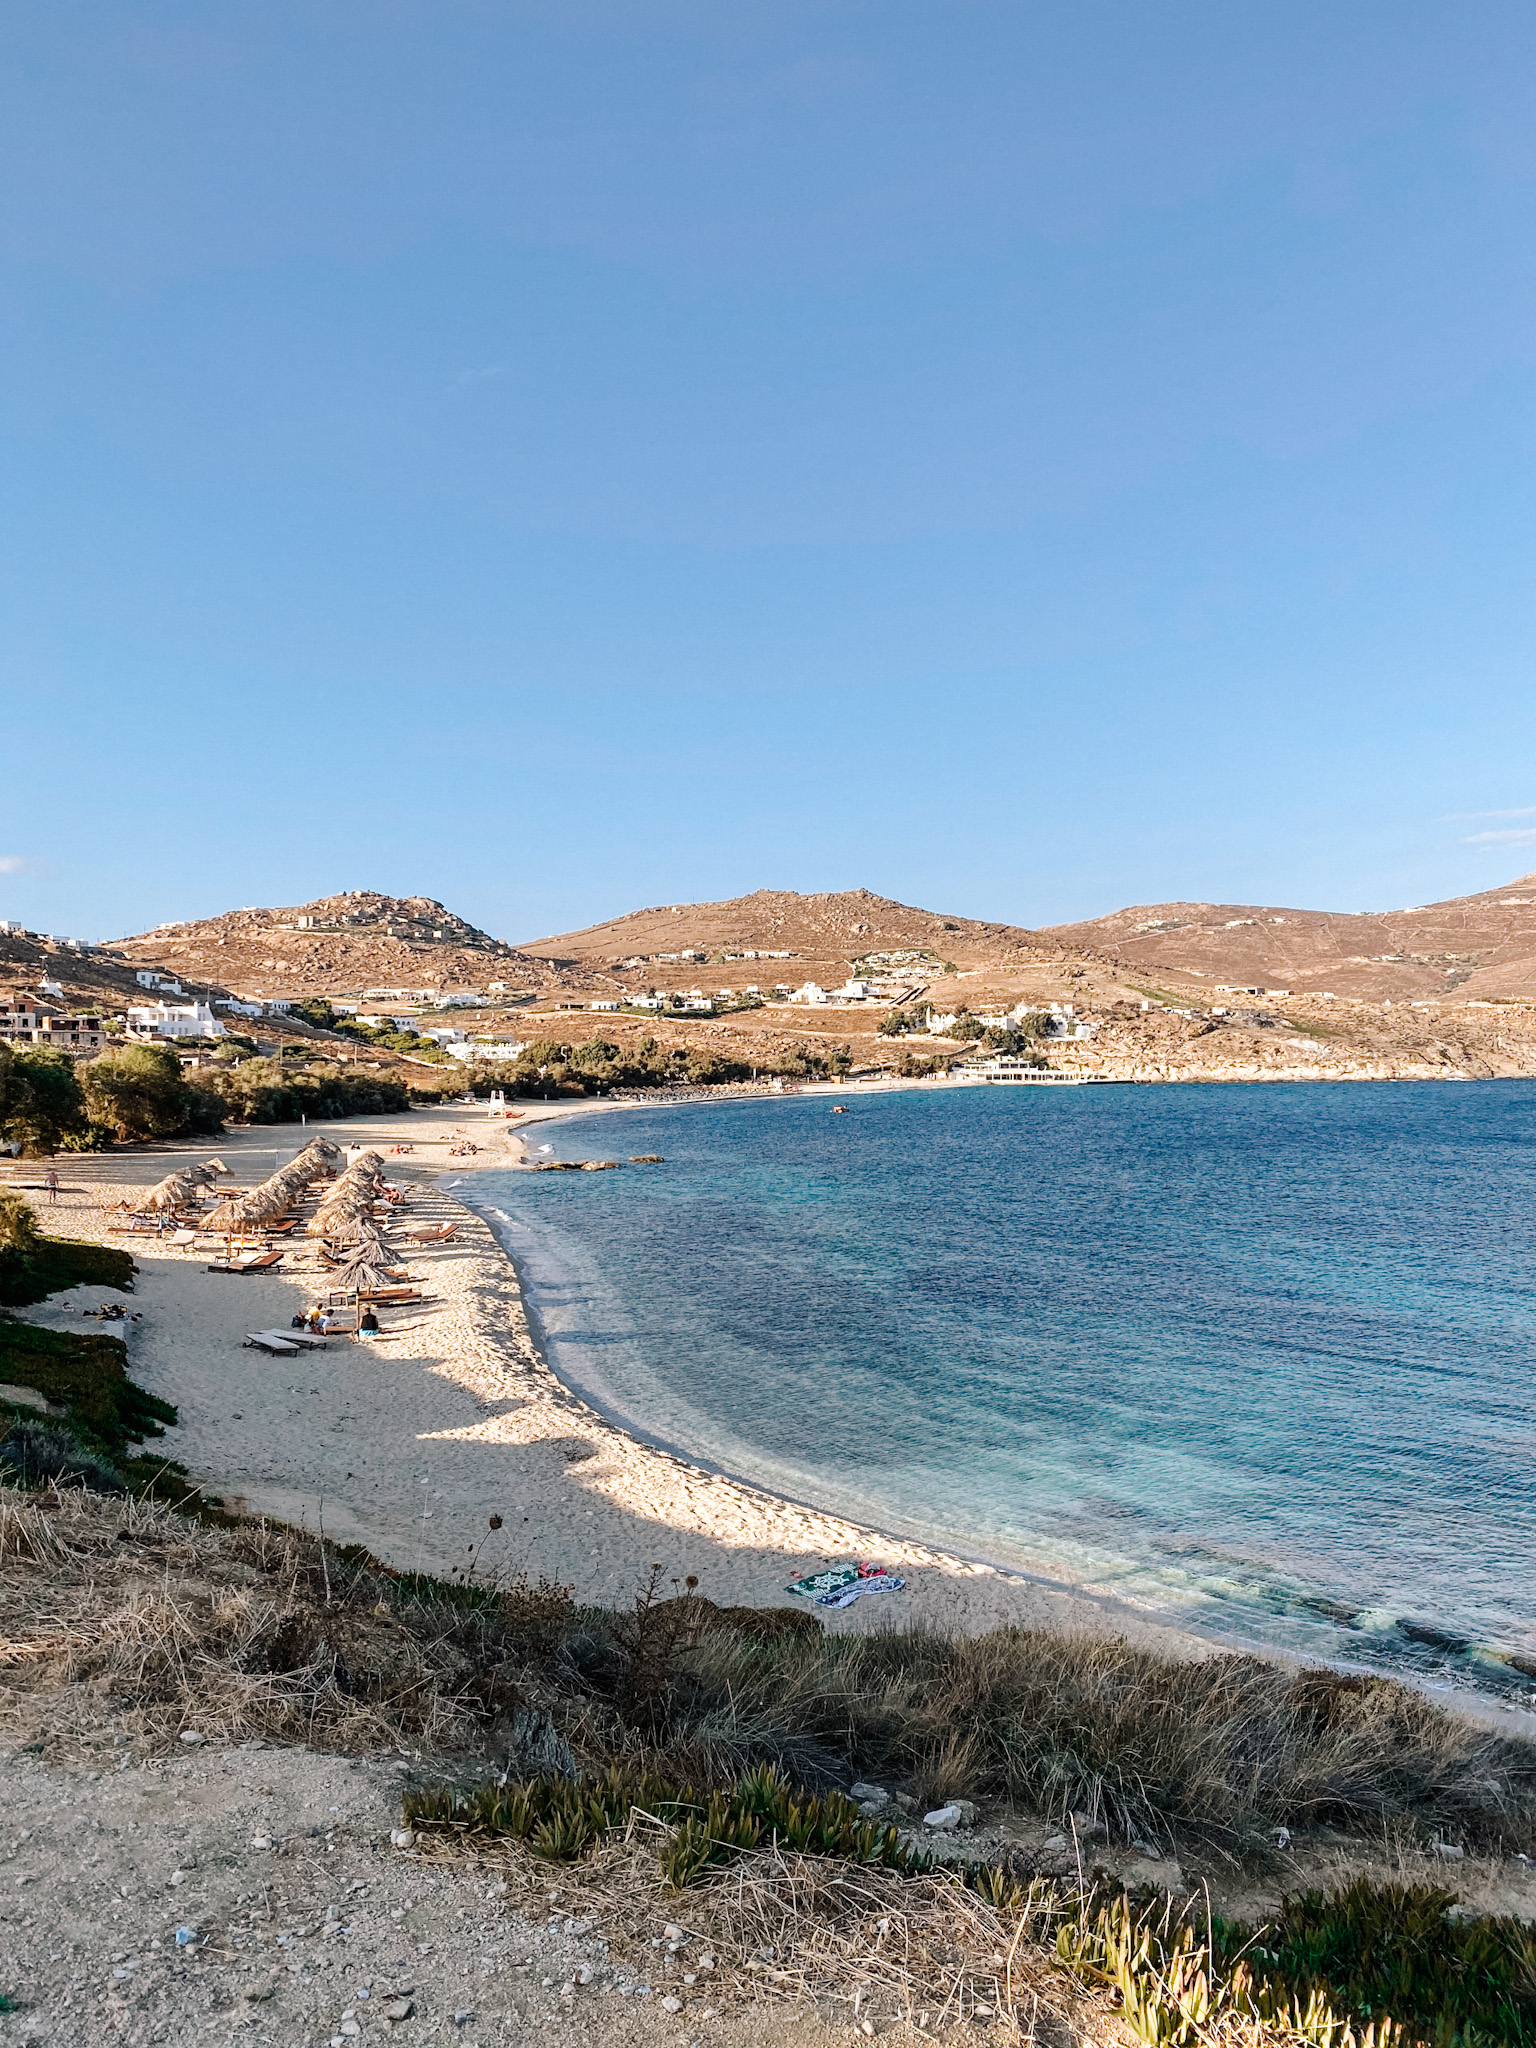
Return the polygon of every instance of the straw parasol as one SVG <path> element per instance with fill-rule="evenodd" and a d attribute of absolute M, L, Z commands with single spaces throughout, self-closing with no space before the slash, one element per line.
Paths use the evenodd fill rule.
<path fill-rule="evenodd" d="M 191 1199 L 198 1184 L 185 1174 L 173 1173 L 163 1178 L 146 1196 L 142 1205 L 146 1210 L 161 1211 L 174 1211 L 184 1207 Z"/>
<path fill-rule="evenodd" d="M 329 1235 L 330 1242 L 343 1246 L 366 1245 L 394 1254 L 394 1247 L 384 1233 L 377 1218 L 365 1213 L 340 1221 Z"/>
<path fill-rule="evenodd" d="M 212 1186 L 220 1175 L 228 1173 L 229 1169 L 221 1160 L 214 1158 L 182 1170 L 186 1178 L 200 1186 Z"/>
<path fill-rule="evenodd" d="M 384 1267 L 376 1261 L 371 1252 L 360 1248 L 359 1252 L 340 1269 L 336 1277 L 342 1291 L 353 1293 L 376 1290 L 388 1284 L 390 1277 Z"/>

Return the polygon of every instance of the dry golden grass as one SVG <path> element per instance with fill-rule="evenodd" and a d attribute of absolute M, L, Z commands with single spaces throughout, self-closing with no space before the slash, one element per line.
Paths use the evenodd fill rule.
<path fill-rule="evenodd" d="M 253 1738 L 359 1751 L 401 1741 L 450 1753 L 479 1747 L 486 1718 L 501 1702 L 478 1662 L 477 1617 L 419 1602 L 389 1604 L 372 1574 L 350 1568 L 339 1553 L 299 1533 L 254 1523 L 231 1530 L 206 1529 L 155 1503 L 61 1487 L 24 1495 L 0 1488 L 0 1725 L 23 1740 L 42 1738 L 50 1755 L 76 1754 L 90 1747 L 106 1721 L 146 1750 L 165 1749 L 187 1728 L 225 1744 Z"/>

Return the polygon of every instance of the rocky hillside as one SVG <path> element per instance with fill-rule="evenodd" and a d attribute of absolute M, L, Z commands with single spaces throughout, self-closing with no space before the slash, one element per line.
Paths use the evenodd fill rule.
<path fill-rule="evenodd" d="M 1464 999 L 1517 1000 L 1536 998 L 1536 873 L 1496 889 L 1415 908 L 1375 913 L 1344 914 L 1268 906 L 1201 903 L 1139 904 L 1099 919 L 1052 928 L 1047 936 L 1067 946 L 1110 956 L 1147 972 L 1174 972 L 1213 985 L 1219 982 L 1338 994 L 1393 1004 L 1454 994 Z"/>
<path fill-rule="evenodd" d="M 522 951 L 561 969 L 605 973 L 627 982 L 650 979 L 661 989 L 694 979 L 706 964 L 719 984 L 817 981 L 834 986 L 860 966 L 911 966 L 916 978 L 931 979 L 948 968 L 1013 970 L 1062 963 L 1068 949 L 1056 940 L 1018 927 L 929 911 L 859 890 L 807 894 L 769 889 L 719 902 L 649 907 L 573 933 L 524 942 Z"/>
<path fill-rule="evenodd" d="M 111 944 L 108 951 L 129 966 L 160 966 L 199 986 L 211 982 L 253 996 L 341 994 L 373 987 L 417 987 L 445 992 L 484 988 L 496 980 L 513 992 L 547 988 L 560 979 L 546 965 L 477 929 L 430 897 L 397 898 L 363 890 L 286 908 L 249 908 L 198 921 L 167 925 Z"/>
<path fill-rule="evenodd" d="M 76 1011 L 97 1006 L 109 1012 L 120 1012 L 129 1003 L 144 997 L 130 966 L 114 954 L 94 946 L 80 950 L 38 933 L 0 933 L 0 994 L 35 994 L 46 980 L 62 989 L 65 1004 Z"/>

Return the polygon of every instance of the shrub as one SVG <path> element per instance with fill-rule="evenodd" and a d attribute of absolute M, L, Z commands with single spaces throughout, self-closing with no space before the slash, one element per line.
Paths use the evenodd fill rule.
<path fill-rule="evenodd" d="M 63 1429 L 47 1423 L 18 1420 L 0 1438 L 0 1472 L 24 1486 L 75 1481 L 98 1493 L 121 1494 L 127 1490 L 122 1476 L 110 1462 Z"/>
<path fill-rule="evenodd" d="M 315 1120 L 400 1112 L 410 1107 L 410 1092 L 404 1083 L 371 1071 L 315 1063 L 303 1071 L 295 1071 L 278 1060 L 263 1058 L 242 1061 L 233 1066 L 202 1070 L 199 1079 L 222 1114 L 248 1123 L 267 1124 L 297 1122 L 303 1115 Z"/>
<path fill-rule="evenodd" d="M 164 1428 L 178 1420 L 175 1408 L 135 1384 L 127 1375 L 125 1347 L 120 1340 L 103 1335 L 76 1335 L 0 1318 L 0 1381 L 29 1388 L 63 1411 L 69 1428 L 92 1449 L 118 1460 L 129 1443 L 164 1434 Z"/>
<path fill-rule="evenodd" d="M 413 1827 L 501 1833 L 526 1842 L 534 1853 L 555 1862 L 575 1860 L 625 1824 L 634 1809 L 673 1825 L 657 1854 L 664 1875 L 675 1888 L 684 1888 L 710 1867 L 741 1853 L 777 1846 L 796 1854 L 823 1855 L 900 1870 L 926 1867 L 925 1860 L 902 1846 L 895 1828 L 866 1821 L 852 1800 L 839 1793 L 798 1795 L 767 1768 L 743 1777 L 730 1791 L 705 1792 L 613 1768 L 604 1776 L 576 1781 L 549 1774 L 509 1785 L 493 1782 L 466 1796 L 431 1789 L 407 1794 L 403 1811 Z"/>
<path fill-rule="evenodd" d="M 73 1060 L 45 1046 L 18 1050 L 0 1044 L 0 1139 L 19 1143 L 27 1157 L 55 1153 L 68 1138 L 85 1134 L 87 1123 L 84 1099 Z"/>
<path fill-rule="evenodd" d="M 10 1191 L 0 1191 L 0 1306 L 13 1307 L 29 1304 L 76 1285 L 97 1285 L 130 1290 L 135 1270 L 131 1257 L 121 1249 L 87 1242 L 41 1236 L 33 1229 L 29 1240 L 4 1242 L 4 1207 L 7 1197 L 30 1216 L 32 1211 Z"/>
<path fill-rule="evenodd" d="M 177 1135 L 187 1127 L 192 1095 L 177 1054 L 169 1047 L 146 1044 L 127 1044 L 107 1049 L 80 1070 L 89 1119 L 108 1128 L 118 1140 L 136 1141 Z"/>

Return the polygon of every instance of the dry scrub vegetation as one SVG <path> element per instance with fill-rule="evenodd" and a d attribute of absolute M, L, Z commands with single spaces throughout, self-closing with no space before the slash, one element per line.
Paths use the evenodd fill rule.
<path fill-rule="evenodd" d="M 110 1723 L 146 1750 L 168 1746 L 185 1727 L 226 1742 L 253 1736 L 346 1751 L 402 1743 L 442 1756 L 600 1770 L 614 1763 L 702 1786 L 728 1784 L 762 1764 L 811 1789 L 871 1778 L 930 1802 L 961 1793 L 1098 1824 L 1123 1841 L 1195 1833 L 1239 1848 L 1275 1826 L 1405 1817 L 1429 1833 L 1505 1853 L 1536 1849 L 1536 1749 L 1453 1718 L 1391 1681 L 1287 1671 L 1240 1655 L 1180 1663 L 1104 1639 L 1014 1628 L 972 1639 L 916 1630 L 830 1637 L 801 1611 L 720 1609 L 696 1595 L 660 1599 L 655 1578 L 625 1615 L 573 1607 L 563 1588 L 525 1582 L 484 1587 L 392 1574 L 364 1554 L 264 1521 L 205 1527 L 156 1502 L 61 1486 L 0 1490 L 0 1723 L 62 1755 Z M 540 1758 L 521 1757 L 534 1722 L 546 1732 Z"/>
<path fill-rule="evenodd" d="M 1442 1714 L 1399 1685 L 1223 1657 L 1182 1664 L 1100 1639 L 1017 1629 L 968 1640 L 919 1631 L 828 1637 L 806 1612 L 717 1608 L 692 1590 L 663 1598 L 657 1571 L 625 1614 L 576 1608 L 558 1585 L 449 1583 L 392 1573 L 363 1553 L 259 1520 L 214 1526 L 128 1492 L 104 1495 L 59 1481 L 24 1490 L 0 1483 L 0 1733 L 57 1760 L 169 1751 L 185 1731 L 224 1745 L 253 1738 L 352 1753 L 404 1745 L 437 1762 L 448 1786 L 412 1797 L 421 1854 L 482 1858 L 518 1890 L 636 1931 L 654 1925 L 662 1898 L 684 1927 L 671 1962 L 702 1955 L 743 1993 L 934 2029 L 973 2019 L 1043 2042 L 1137 2037 L 1160 2048 L 1310 2042 L 1317 2048 L 1536 2041 L 1536 1944 L 1512 1922 L 1464 1938 L 1431 1890 L 1326 1901 L 1254 1978 L 1255 1935 L 1211 1920 L 1209 1906 L 1131 1905 L 1114 1889 L 1060 1890 L 1017 1848 L 997 1870 L 927 1870 L 835 1792 L 786 1814 L 781 1801 L 868 1777 L 927 1801 L 962 1793 L 1072 1819 L 1128 1840 L 1205 1838 L 1241 1852 L 1277 1824 L 1379 1821 L 1488 1848 L 1529 1849 L 1536 1834 L 1536 1751 Z M 599 1797 L 598 1775 L 642 1788 L 591 1829 L 543 1842 L 500 1818 L 538 1797 L 553 1817 Z M 745 1803 L 780 1816 L 754 1831 L 710 1820 Z M 1394 2029 L 1408 1986 L 1419 1986 L 1407 2033 Z M 672 1803 L 643 1791 L 664 1784 L 695 1788 Z M 670 1966 L 638 1944 L 653 1982 Z M 832 1817 L 796 1833 L 800 1813 Z"/>

